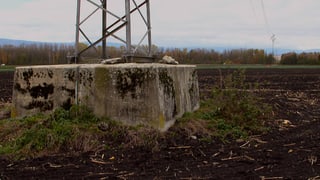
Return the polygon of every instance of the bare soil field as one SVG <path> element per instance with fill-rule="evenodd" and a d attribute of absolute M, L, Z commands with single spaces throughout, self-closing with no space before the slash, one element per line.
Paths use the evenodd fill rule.
<path fill-rule="evenodd" d="M 280 69 L 267 68 L 263 69 L 246 69 L 246 81 L 252 83 L 258 83 L 260 88 L 252 91 L 273 107 L 274 119 L 270 125 L 271 130 L 267 133 L 251 137 L 246 140 L 239 140 L 226 143 L 218 140 L 210 142 L 201 141 L 191 138 L 182 132 L 176 132 L 174 128 L 170 129 L 168 133 L 176 133 L 175 138 L 169 139 L 164 139 L 159 151 L 153 152 L 149 149 L 142 148 L 119 150 L 113 149 L 82 153 L 77 155 L 61 154 L 33 159 L 27 159 L 13 162 L 0 157 L 0 179 L 311 179 L 320 179 L 320 73 L 320 69 Z M 235 70 L 229 69 L 213 69 L 209 70 L 198 70 L 200 92 L 203 99 L 207 97 L 213 87 L 220 84 L 221 78 Z M 11 101 L 13 72 L 0 72 L 0 103 Z"/>
<path fill-rule="evenodd" d="M 14 72 L 8 71 L 9 72 L 5 71 L 7 72 L 0 72 L 0 103 L 9 102 L 11 102 L 12 94 L 13 82 L 13 78 Z"/>

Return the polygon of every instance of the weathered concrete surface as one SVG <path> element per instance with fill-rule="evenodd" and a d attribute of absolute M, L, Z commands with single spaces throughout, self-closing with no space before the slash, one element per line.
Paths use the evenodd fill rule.
<path fill-rule="evenodd" d="M 198 81 L 195 66 L 187 65 L 143 64 L 137 64 L 132 63 L 128 64 L 104 65 L 99 64 L 87 65 L 66 65 L 44 66 L 16 67 L 14 82 L 13 99 L 14 109 L 12 115 L 20 117 L 37 113 L 42 112 L 48 113 L 59 107 L 67 109 L 77 103 L 85 105 L 91 109 L 96 115 L 101 117 L 106 116 L 112 119 L 121 121 L 129 125 L 144 124 L 151 125 L 161 130 L 165 130 L 173 124 L 176 118 L 181 117 L 184 113 L 193 111 L 199 107 L 199 96 Z"/>

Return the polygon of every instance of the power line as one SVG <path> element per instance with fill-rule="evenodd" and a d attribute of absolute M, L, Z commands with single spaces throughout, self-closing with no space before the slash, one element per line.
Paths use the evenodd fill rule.
<path fill-rule="evenodd" d="M 272 54 L 274 57 L 274 47 L 276 39 L 277 39 L 276 36 L 270 29 L 269 23 L 265 8 L 264 2 L 265 1 L 261 0 L 261 5 L 264 18 L 266 30 L 268 31 L 266 32 L 271 34 L 270 40 L 271 38 L 272 44 Z"/>
<path fill-rule="evenodd" d="M 265 5 L 263 0 L 260 0 L 261 7 L 262 11 L 263 18 L 264 20 L 264 24 L 267 34 L 271 34 L 270 39 L 272 42 L 272 55 L 274 55 L 274 49 L 275 41 L 277 40 L 276 35 L 272 32 L 269 24 L 268 17 L 266 11 Z M 255 1 L 251 0 L 250 1 L 251 8 L 252 10 L 256 20 L 257 20 L 258 23 L 260 21 L 258 20 L 256 10 L 253 2 Z"/>
<path fill-rule="evenodd" d="M 267 17 L 265 7 L 264 2 L 265 1 L 261 0 L 261 5 L 264 19 L 265 23 L 265 25 L 267 32 L 273 34 L 270 30 L 269 22 Z"/>
<path fill-rule="evenodd" d="M 257 19 L 257 14 L 255 8 L 255 7 L 252 0 L 250 0 L 250 3 L 252 11 L 257 22 L 259 22 L 258 17 Z"/>
<path fill-rule="evenodd" d="M 264 2 L 265 1 L 261 0 L 261 5 L 264 19 L 266 28 L 268 33 L 270 33 L 270 29 L 268 19 L 266 13 Z"/>

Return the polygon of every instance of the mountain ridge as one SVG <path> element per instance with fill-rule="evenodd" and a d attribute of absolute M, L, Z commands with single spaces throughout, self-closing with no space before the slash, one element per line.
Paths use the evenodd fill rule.
<path fill-rule="evenodd" d="M 0 44 L 1 46 L 6 45 L 18 46 L 23 45 L 40 44 L 70 44 L 70 45 L 74 43 L 68 42 L 48 42 L 34 41 L 24 40 L 10 39 L 4 38 L 0 38 Z"/>
<path fill-rule="evenodd" d="M 4 38 L 0 38 L 0 46 L 8 45 L 17 46 L 23 45 L 40 44 L 59 44 L 70 45 L 74 45 L 74 42 L 45 42 L 37 41 L 21 40 Z M 272 52 L 272 48 L 263 48 L 259 47 L 255 48 L 246 48 L 234 46 L 230 47 L 218 46 L 198 47 L 194 46 L 190 47 L 184 47 L 188 49 L 188 50 L 200 48 L 208 49 L 212 49 L 218 52 L 222 52 L 226 50 L 239 49 L 263 49 L 266 51 L 264 52 L 270 53 Z M 320 49 L 309 49 L 301 50 L 297 49 L 281 48 L 276 48 L 275 51 L 275 55 L 281 55 L 290 52 L 302 53 L 304 52 L 308 53 L 315 52 L 320 52 Z M 123 45 L 120 43 L 108 42 L 109 46 L 117 47 L 121 47 Z M 180 48 L 185 48 L 183 47 L 177 47 Z"/>

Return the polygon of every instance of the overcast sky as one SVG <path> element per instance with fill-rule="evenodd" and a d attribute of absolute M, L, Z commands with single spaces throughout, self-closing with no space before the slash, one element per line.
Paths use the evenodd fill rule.
<path fill-rule="evenodd" d="M 276 34 L 275 48 L 315 49 L 320 49 L 320 0 L 209 0 L 151 0 L 151 10 L 153 43 L 159 46 L 174 47 L 200 47 L 233 46 L 247 48 L 257 47 L 260 48 L 267 48 L 272 46 L 271 35 Z M 0 0 L 0 38 L 4 38 L 53 42 L 70 42 L 75 40 L 75 28 L 76 0 Z M 124 7 L 124 1 L 116 0 L 107 0 L 110 4 L 109 8 L 114 8 L 118 16 L 122 16 L 121 12 Z M 96 20 L 92 20 L 88 26 L 87 31 L 93 37 L 96 32 L 100 32 L 100 21 Z M 93 7 L 83 1 L 83 15 Z M 142 28 L 137 27 L 133 35 L 135 40 L 137 36 L 141 37 Z"/>

